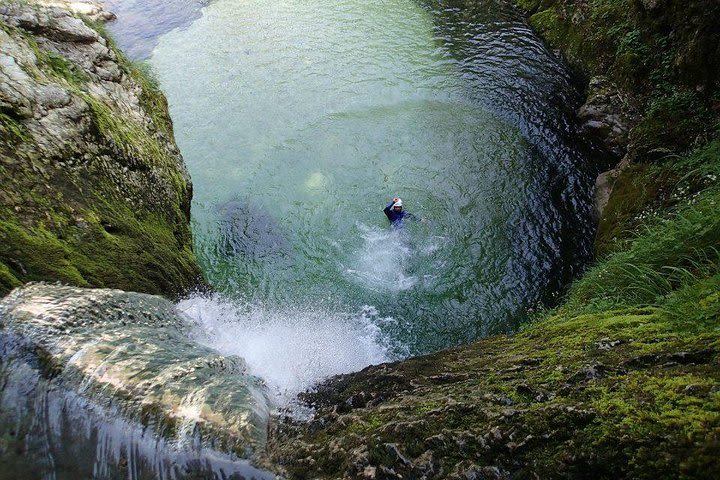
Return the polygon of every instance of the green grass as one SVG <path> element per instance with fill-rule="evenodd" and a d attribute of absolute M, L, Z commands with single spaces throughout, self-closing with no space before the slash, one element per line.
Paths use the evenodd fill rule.
<path fill-rule="evenodd" d="M 614 253 L 587 272 L 571 289 L 567 303 L 562 307 L 566 312 L 595 311 L 614 306 L 652 305 L 662 301 L 665 295 L 684 286 L 716 274 L 720 268 L 720 191 L 715 188 L 700 194 L 690 205 L 679 207 L 675 211 L 636 228 L 646 230 L 633 241 L 628 249 Z"/>
<path fill-rule="evenodd" d="M 717 202 L 716 194 L 709 190 L 720 178 L 720 140 L 717 140 L 687 155 L 669 155 L 656 162 L 632 164 L 622 172 L 615 183 L 612 195 L 601 219 L 595 245 L 598 258 L 603 258 L 610 253 L 628 249 L 639 234 L 644 234 L 648 228 L 663 229 L 662 225 L 656 225 L 661 218 L 668 218 L 684 211 L 689 216 L 694 206 L 706 210 L 709 220 L 713 217 L 712 202 Z"/>

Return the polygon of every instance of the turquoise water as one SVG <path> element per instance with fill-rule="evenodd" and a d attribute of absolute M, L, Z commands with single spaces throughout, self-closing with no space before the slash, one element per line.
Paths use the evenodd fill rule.
<path fill-rule="evenodd" d="M 588 202 L 589 180 L 583 172 L 583 154 L 567 139 L 572 132 L 567 114 L 578 100 L 565 72 L 513 10 L 499 2 L 486 2 L 470 11 L 405 0 L 378 2 L 312 0 L 268 1 L 215 0 L 191 26 L 161 36 L 150 60 L 169 99 L 177 140 L 195 183 L 193 211 L 196 252 L 212 286 L 240 304 L 262 305 L 269 309 L 319 309 L 346 314 L 372 307 L 383 320 L 381 328 L 396 355 L 425 352 L 468 341 L 493 332 L 512 330 L 531 307 L 552 296 L 583 260 L 590 235 Z M 396 194 L 402 197 L 408 210 L 429 220 L 394 233 L 381 210 Z"/>

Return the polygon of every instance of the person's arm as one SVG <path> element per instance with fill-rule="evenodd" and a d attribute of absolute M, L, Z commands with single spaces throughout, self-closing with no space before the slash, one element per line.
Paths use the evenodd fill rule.
<path fill-rule="evenodd" d="M 405 216 L 409 219 L 415 221 L 421 221 L 421 218 L 413 214 L 408 212 Z"/>
<path fill-rule="evenodd" d="M 391 214 L 391 210 L 395 204 L 396 203 L 394 199 L 393 199 L 383 210 L 388 219 L 392 221 Z"/>

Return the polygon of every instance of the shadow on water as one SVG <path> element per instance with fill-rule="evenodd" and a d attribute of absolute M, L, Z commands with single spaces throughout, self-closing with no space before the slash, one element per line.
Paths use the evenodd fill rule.
<path fill-rule="evenodd" d="M 291 247 L 280 227 L 269 213 L 247 201 L 231 200 L 218 206 L 220 234 L 219 235 L 221 255 L 239 257 L 244 261 L 271 260 L 277 259 L 287 256 Z"/>
<path fill-rule="evenodd" d="M 104 0 L 107 9 L 116 15 L 116 19 L 108 24 L 108 29 L 112 34 L 118 45 L 130 58 L 141 60 L 149 58 L 158 42 L 160 36 L 174 29 L 187 27 L 195 20 L 201 16 L 201 9 L 212 0 Z"/>

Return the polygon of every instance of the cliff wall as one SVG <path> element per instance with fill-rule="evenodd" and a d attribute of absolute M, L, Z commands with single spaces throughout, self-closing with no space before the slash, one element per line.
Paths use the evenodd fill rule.
<path fill-rule="evenodd" d="M 697 171 L 698 162 L 686 162 L 686 158 L 710 146 L 716 151 L 720 119 L 720 3 L 713 0 L 516 0 L 517 4 L 528 12 L 530 23 L 552 48 L 565 58 L 586 84 L 588 100 L 578 113 L 587 133 L 601 141 L 610 153 L 606 166 L 612 168 L 597 180 L 598 234 L 595 248 L 599 257 L 626 247 L 626 243 L 647 218 L 669 210 L 706 188 L 714 180 L 707 170 L 718 170 L 705 161 L 703 171 Z"/>
<path fill-rule="evenodd" d="M 175 142 L 166 101 L 155 82 L 139 66 L 128 61 L 102 33 L 102 26 L 85 17 L 80 18 L 66 8 L 15 2 L 0 3 L 0 202 L 0 295 L 30 280 L 56 280 L 79 286 L 107 286 L 126 290 L 173 295 L 192 287 L 201 276 L 193 254 L 189 220 L 192 185 Z M 96 4 L 72 2 L 75 9 L 99 19 L 109 18 Z"/>

